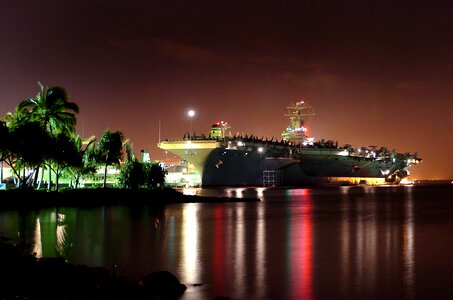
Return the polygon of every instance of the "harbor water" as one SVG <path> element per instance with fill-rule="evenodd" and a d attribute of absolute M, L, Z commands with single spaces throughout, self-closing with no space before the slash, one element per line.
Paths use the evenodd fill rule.
<path fill-rule="evenodd" d="M 212 299 L 216 296 L 225 296 L 234 299 L 448 299 L 453 295 L 453 185 L 442 186 L 334 187 L 310 189 L 256 188 L 194 189 L 186 192 L 209 196 L 247 197 L 260 198 L 260 202 L 203 203 L 172 204 L 161 208 L 120 206 L 89 208 L 57 208 L 28 211 L 0 211 L 0 235 L 29 243 L 37 256 L 62 256 L 71 263 L 106 268 L 138 280 L 142 276 L 153 271 L 168 270 L 188 287 L 181 299 Z"/>

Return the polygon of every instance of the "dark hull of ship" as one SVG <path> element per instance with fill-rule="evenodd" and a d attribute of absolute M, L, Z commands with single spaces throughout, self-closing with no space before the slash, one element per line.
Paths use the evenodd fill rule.
<path fill-rule="evenodd" d="M 256 151 L 236 150 L 230 150 L 223 148 L 216 148 L 211 151 L 203 164 L 202 185 L 206 186 L 303 186 L 327 184 L 331 183 L 342 184 L 351 183 L 351 178 L 363 178 L 365 182 L 367 178 L 376 178 L 387 179 L 388 183 L 397 179 L 389 175 L 401 170 L 400 175 L 405 173 L 405 162 L 391 163 L 370 158 L 338 155 L 338 151 L 320 150 L 311 150 L 294 155 L 280 156 L 271 156 Z"/>

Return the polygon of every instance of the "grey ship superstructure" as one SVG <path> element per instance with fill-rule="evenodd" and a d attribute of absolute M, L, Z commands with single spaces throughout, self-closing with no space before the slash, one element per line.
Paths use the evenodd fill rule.
<path fill-rule="evenodd" d="M 289 125 L 282 134 L 282 140 L 276 140 L 260 139 L 254 136 L 226 135 L 229 125 L 223 121 L 212 125 L 209 137 L 201 137 L 186 135 L 184 139 L 175 141 L 167 140 L 159 143 L 158 147 L 173 153 L 192 164 L 200 174 L 202 181 L 202 186 L 296 186 L 330 184 L 351 184 L 362 183 L 373 184 L 396 183 L 409 175 L 408 169 L 411 165 L 419 163 L 421 159 L 414 154 L 389 151 L 384 147 L 368 147 L 354 148 L 349 145 L 339 147 L 336 142 L 323 140 L 315 142 L 313 138 L 307 136 L 306 119 L 313 115 L 311 106 L 304 101 L 298 101 L 288 106 Z"/>

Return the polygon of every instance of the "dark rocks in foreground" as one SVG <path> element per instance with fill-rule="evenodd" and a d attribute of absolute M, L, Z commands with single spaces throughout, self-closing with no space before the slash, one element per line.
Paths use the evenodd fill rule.
<path fill-rule="evenodd" d="M 86 266 L 70 264 L 62 258 L 45 258 L 37 259 L 34 255 L 27 254 L 28 248 L 23 245 L 15 246 L 9 243 L 0 242 L 0 299 L 44 299 L 48 300 L 57 299 L 164 299 L 170 300 L 179 298 L 185 292 L 185 286 L 179 283 L 175 276 L 168 272 L 160 272 L 149 274 L 143 278 L 148 278 L 146 284 L 134 282 L 125 277 L 121 277 L 104 268 L 90 268 Z"/>
<path fill-rule="evenodd" d="M 141 282 L 142 284 L 145 296 L 153 299 L 153 297 L 158 296 L 158 299 L 178 299 L 185 291 L 187 287 L 183 284 L 181 284 L 177 278 L 171 273 L 167 271 L 160 271 L 158 272 L 152 273 L 145 276 L 144 277 Z"/>
<path fill-rule="evenodd" d="M 173 274 L 167 271 L 160 271 L 146 275 L 139 282 L 123 276 L 116 275 L 114 270 L 110 271 L 104 268 L 91 268 L 86 266 L 70 264 L 62 258 L 43 258 L 37 259 L 34 255 L 30 255 L 30 246 L 25 244 L 13 245 L 12 240 L 1 237 L 0 244 L 0 299 L 32 299 L 61 300 L 73 299 L 114 300 L 118 299 L 141 300 L 153 299 L 166 300 L 178 300 L 186 290 L 186 286 L 180 282 Z M 214 300 L 229 300 L 229 297 L 217 296 Z"/>
<path fill-rule="evenodd" d="M 173 189 L 155 190 L 131 190 L 115 188 L 110 188 L 104 189 L 100 188 L 98 189 L 74 189 L 57 192 L 53 192 L 29 190 L 12 190 L 0 191 L 0 209 L 28 209 L 48 207 L 87 207 L 117 205 L 156 205 L 156 206 L 174 203 L 208 203 L 231 202 L 255 202 L 260 200 L 255 198 L 208 197 L 189 195 L 185 195 Z"/>

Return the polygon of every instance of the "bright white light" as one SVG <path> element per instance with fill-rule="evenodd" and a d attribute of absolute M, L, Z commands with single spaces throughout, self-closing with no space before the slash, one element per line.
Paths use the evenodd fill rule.
<path fill-rule="evenodd" d="M 390 173 L 390 169 L 389 171 L 388 169 L 383 171 L 381 170 L 380 170 L 383 176 L 384 175 L 388 175 Z"/>
<path fill-rule="evenodd" d="M 338 155 L 343 156 L 349 156 L 349 152 L 346 150 L 342 150 L 344 151 L 338 152 Z"/>
<path fill-rule="evenodd" d="M 195 116 L 195 111 L 193 110 L 189 110 L 188 112 L 188 116 L 192 118 L 193 117 Z"/>
<path fill-rule="evenodd" d="M 259 147 L 258 150 L 259 153 L 262 153 L 263 151 L 263 147 Z"/>

